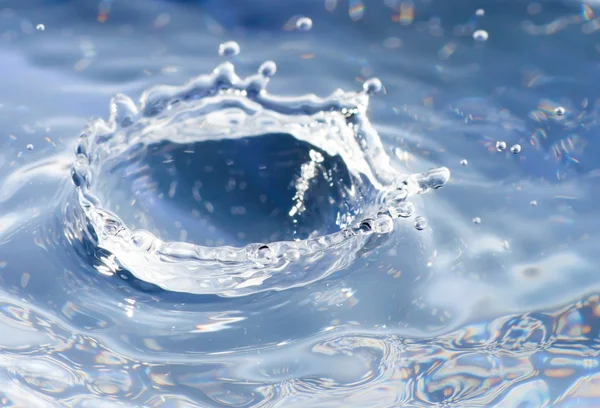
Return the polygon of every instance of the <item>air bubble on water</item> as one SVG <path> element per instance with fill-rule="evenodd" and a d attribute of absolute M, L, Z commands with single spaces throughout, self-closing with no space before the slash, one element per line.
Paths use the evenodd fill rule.
<path fill-rule="evenodd" d="M 393 220 L 391 216 L 385 213 L 380 213 L 375 219 L 373 223 L 373 231 L 380 234 L 388 234 L 393 231 L 394 225 Z"/>
<path fill-rule="evenodd" d="M 414 204 L 411 202 L 402 202 L 396 205 L 397 206 L 392 207 L 390 211 L 393 216 L 397 218 L 408 218 L 412 216 L 414 212 L 415 208 Z"/>
<path fill-rule="evenodd" d="M 505 142 L 503 141 L 497 141 L 496 144 L 496 150 L 500 152 L 505 150 L 507 146 Z"/>
<path fill-rule="evenodd" d="M 529 202 L 530 206 L 534 207 L 538 205 L 536 204 L 538 204 L 536 200 L 533 200 Z"/>
<path fill-rule="evenodd" d="M 250 251 L 249 258 L 259 264 L 263 265 L 267 265 L 272 263 L 274 259 L 274 253 L 268 245 L 261 245 L 254 251 Z"/>
<path fill-rule="evenodd" d="M 475 14 L 477 15 L 475 16 L 484 16 L 485 14 L 485 13 L 484 9 L 478 9 Z"/>
<path fill-rule="evenodd" d="M 40 31 L 44 31 L 45 29 L 45 25 L 43 24 L 38 24 L 36 27 L 37 30 Z"/>
<path fill-rule="evenodd" d="M 364 82 L 363 86 L 363 90 L 369 94 L 374 94 L 380 92 L 382 88 L 382 84 L 380 80 L 377 78 L 371 78 Z"/>
<path fill-rule="evenodd" d="M 558 116 L 563 116 L 566 112 L 565 108 L 561 106 L 555 108 L 554 113 Z"/>
<path fill-rule="evenodd" d="M 510 152 L 513 154 L 519 154 L 521 151 L 521 146 L 518 144 L 516 144 L 512 146 L 511 145 Z"/>
<path fill-rule="evenodd" d="M 473 218 L 472 222 L 475 224 L 481 224 L 481 219 L 480 217 L 476 217 L 474 218 Z"/>
<path fill-rule="evenodd" d="M 426 218 L 423 217 L 423 216 L 419 216 L 415 218 L 414 226 L 416 229 L 420 231 L 426 229 L 428 225 Z"/>
<path fill-rule="evenodd" d="M 25 147 L 29 150 L 33 150 L 34 148 L 33 144 L 29 144 Z"/>
<path fill-rule="evenodd" d="M 296 28 L 303 31 L 309 31 L 312 27 L 313 22 L 310 18 L 306 17 L 302 17 L 297 20 L 296 24 Z"/>
<path fill-rule="evenodd" d="M 265 61 L 259 68 L 258 73 L 263 76 L 263 77 L 268 78 L 272 76 L 276 73 L 277 69 L 275 62 L 271 61 Z"/>
<path fill-rule="evenodd" d="M 489 36 L 488 32 L 484 30 L 477 30 L 473 33 L 473 37 L 476 41 L 480 41 L 483 42 L 487 40 L 488 40 Z"/>
<path fill-rule="evenodd" d="M 462 166 L 466 166 L 468 165 L 468 161 L 466 159 L 462 159 L 460 162 L 461 167 Z"/>
<path fill-rule="evenodd" d="M 230 41 L 220 44 L 219 49 L 218 51 L 220 56 L 226 56 L 226 57 L 239 55 L 240 51 L 240 47 L 238 43 L 234 41 Z"/>

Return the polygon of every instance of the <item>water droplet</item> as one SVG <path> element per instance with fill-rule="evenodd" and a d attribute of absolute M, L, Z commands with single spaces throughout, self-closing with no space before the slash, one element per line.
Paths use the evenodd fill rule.
<path fill-rule="evenodd" d="M 29 150 L 33 150 L 34 148 L 33 144 L 29 144 L 25 147 Z"/>
<path fill-rule="evenodd" d="M 414 212 L 415 208 L 413 203 L 409 202 L 402 202 L 397 205 L 391 209 L 391 212 L 395 218 L 407 218 L 411 217 Z"/>
<path fill-rule="evenodd" d="M 537 206 L 537 204 L 538 204 L 536 200 L 531 200 L 529 204 L 533 207 Z"/>
<path fill-rule="evenodd" d="M 450 171 L 445 167 L 441 167 L 439 168 L 433 169 L 417 177 L 417 181 L 420 189 L 419 193 L 423 193 L 433 189 L 438 189 L 444 186 L 448 181 L 450 177 Z"/>
<path fill-rule="evenodd" d="M 382 84 L 380 80 L 377 78 L 372 78 L 364 82 L 363 86 L 363 90 L 369 94 L 374 94 L 380 92 L 382 88 Z"/>
<path fill-rule="evenodd" d="M 297 261 L 301 256 L 300 252 L 296 249 L 295 248 L 291 248 L 291 249 L 286 250 L 284 254 L 285 259 L 289 261 Z"/>
<path fill-rule="evenodd" d="M 359 226 L 359 230 L 365 233 L 371 232 L 373 230 L 373 226 L 374 220 L 369 218 L 362 221 Z"/>
<path fill-rule="evenodd" d="M 484 30 L 478 30 L 473 33 L 473 37 L 476 41 L 480 41 L 482 42 L 488 40 L 489 36 L 489 34 Z"/>
<path fill-rule="evenodd" d="M 311 19 L 307 17 L 302 17 L 297 20 L 296 25 L 297 29 L 304 31 L 308 31 L 312 28 L 312 24 L 313 24 Z"/>
<path fill-rule="evenodd" d="M 272 76 L 276 73 L 277 69 L 275 62 L 271 61 L 265 61 L 259 68 L 258 73 L 264 77 L 268 78 Z"/>
<path fill-rule="evenodd" d="M 379 214 L 377 218 L 374 220 L 373 227 L 373 231 L 380 234 L 387 234 L 393 231 L 394 226 L 393 219 L 387 214 Z"/>
<path fill-rule="evenodd" d="M 507 146 L 505 142 L 503 141 L 497 141 L 496 143 L 496 147 L 497 151 L 501 151 L 500 152 L 505 150 Z"/>
<path fill-rule="evenodd" d="M 480 217 L 477 217 L 473 218 L 472 222 L 475 224 L 479 224 L 481 223 L 481 219 Z"/>
<path fill-rule="evenodd" d="M 274 256 L 273 252 L 269 246 L 265 245 L 261 245 L 256 252 L 255 261 L 264 265 L 270 264 L 273 260 Z"/>
<path fill-rule="evenodd" d="M 468 161 L 466 159 L 462 159 L 460 162 L 461 167 L 462 166 L 466 166 L 468 165 Z"/>
<path fill-rule="evenodd" d="M 478 9 L 475 14 L 477 15 L 475 16 L 484 16 L 485 14 L 485 13 L 484 9 Z"/>
<path fill-rule="evenodd" d="M 415 222 L 414 225 L 416 229 L 420 231 L 426 229 L 428 225 L 427 221 L 423 216 L 419 216 L 415 218 Z"/>
<path fill-rule="evenodd" d="M 512 154 L 517 154 L 521 152 L 521 146 L 518 144 L 514 144 L 516 145 L 511 146 L 510 150 Z"/>
<path fill-rule="evenodd" d="M 45 29 L 45 25 L 43 24 L 38 24 L 36 27 L 37 30 L 40 31 L 44 31 Z"/>
<path fill-rule="evenodd" d="M 566 112 L 565 108 L 560 106 L 558 107 L 556 107 L 554 111 L 557 116 L 563 116 Z"/>
<path fill-rule="evenodd" d="M 405 188 L 401 187 L 389 193 L 389 194 L 387 198 L 387 202 L 393 202 L 391 203 L 404 201 L 408 196 L 408 192 Z"/>
<path fill-rule="evenodd" d="M 218 51 L 220 56 L 226 56 L 226 57 L 239 55 L 240 51 L 240 47 L 238 43 L 234 41 L 230 41 L 220 44 L 219 49 Z"/>

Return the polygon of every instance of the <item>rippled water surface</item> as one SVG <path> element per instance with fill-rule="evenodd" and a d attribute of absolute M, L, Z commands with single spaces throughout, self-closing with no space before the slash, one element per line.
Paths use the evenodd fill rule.
<path fill-rule="evenodd" d="M 600 146 L 596 139 L 600 109 L 600 4 L 595 1 L 335 0 L 294 1 L 0 0 L 0 407 L 598 407 L 600 403 L 600 279 L 597 275 L 598 253 Z"/>

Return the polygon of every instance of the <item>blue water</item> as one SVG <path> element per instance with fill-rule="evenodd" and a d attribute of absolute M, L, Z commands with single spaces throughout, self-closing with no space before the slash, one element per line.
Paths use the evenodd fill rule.
<path fill-rule="evenodd" d="M 598 117 L 599 113 L 600 3 L 569 1 L 320 1 L 2 0 L 0 8 L 0 407 L 595 407 L 600 405 L 600 280 L 597 276 L 598 249 Z M 228 61 L 240 77 L 252 76 L 266 60 L 276 61 L 277 71 L 266 88 L 277 103 L 268 106 L 300 121 L 312 105 L 288 106 L 310 92 L 326 99 L 337 90 L 361 93 L 365 79 L 379 77 L 385 89 L 369 97 L 365 116 L 377 134 L 364 147 L 366 159 L 326 153 L 323 139 L 300 140 L 289 132 L 259 130 L 243 139 L 197 139 L 205 123 L 192 123 L 185 148 L 168 139 L 170 129 L 152 115 L 110 135 L 108 146 L 119 137 L 157 128 L 161 140 L 140 152 L 111 150 L 106 166 L 93 167 L 95 195 L 130 228 L 145 228 L 164 240 L 238 248 L 258 242 L 269 244 L 228 263 L 183 264 L 180 257 L 147 258 L 115 244 L 78 218 L 74 166 L 79 138 L 94 117 L 109 121 L 111 97 L 120 92 L 136 101 L 154 85 L 180 86 Z M 411 217 L 394 219 L 393 232 L 373 233 L 380 203 L 378 177 L 362 177 L 385 163 L 370 154 L 379 140 L 399 180 L 445 166 L 452 176 L 443 188 L 407 198 L 416 207 Z M 312 182 L 304 215 L 294 222 L 280 212 L 298 202 L 289 186 L 305 163 L 323 171 Z M 346 244 L 321 243 L 318 237 L 349 228 L 366 217 L 372 221 Z M 303 252 L 298 260 L 271 242 L 302 240 L 314 236 L 314 253 Z M 241 50 L 238 56 L 219 57 L 219 44 L 236 40 Z M 294 28 L 299 15 L 312 18 L 308 32 Z M 205 98 L 190 98 L 190 119 Z M 486 42 L 473 39 L 474 30 L 486 30 Z"/>

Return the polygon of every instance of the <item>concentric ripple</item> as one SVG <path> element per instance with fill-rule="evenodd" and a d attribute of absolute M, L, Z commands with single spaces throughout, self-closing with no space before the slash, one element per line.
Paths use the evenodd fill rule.
<path fill-rule="evenodd" d="M 98 270 L 109 275 L 126 270 L 137 278 L 170 291 L 227 296 L 239 296 L 267 290 L 281 290 L 310 283 L 348 266 L 372 235 L 391 234 L 396 219 L 410 217 L 415 210 L 407 198 L 443 186 L 449 178 L 449 169 L 439 168 L 420 175 L 403 175 L 394 170 L 379 138 L 366 115 L 370 95 L 382 88 L 376 79 L 367 82 L 361 92 L 336 91 L 330 96 L 275 97 L 265 90 L 270 76 L 275 72 L 274 63 L 268 61 L 257 74 L 243 79 L 237 76 L 231 63 L 221 64 L 212 74 L 197 77 L 181 87 L 157 86 L 143 93 L 139 106 L 123 94 L 113 97 L 109 121 L 98 119 L 89 124 L 81 135 L 71 173 L 76 187 L 63 212 L 69 241 L 101 260 Z"/>

